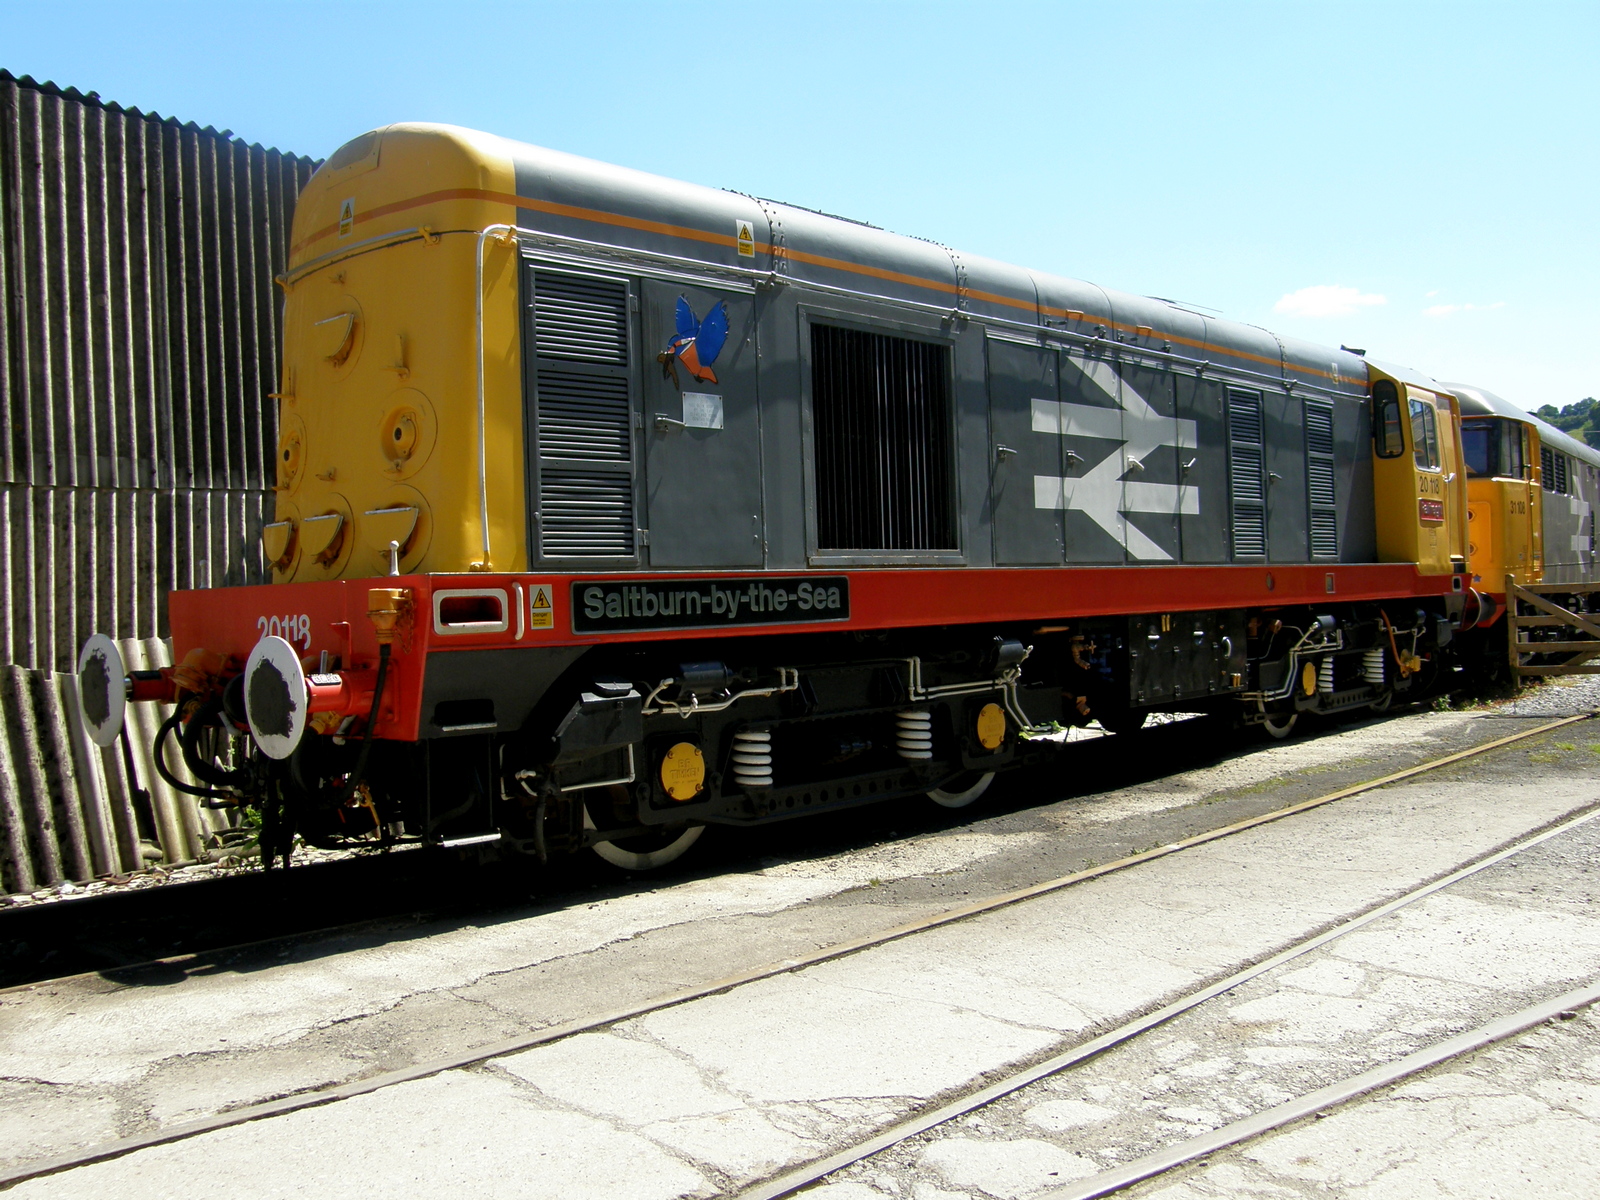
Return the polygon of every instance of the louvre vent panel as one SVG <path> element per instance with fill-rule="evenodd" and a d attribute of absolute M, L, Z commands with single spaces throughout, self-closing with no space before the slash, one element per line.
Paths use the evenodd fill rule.
<path fill-rule="evenodd" d="M 539 453 L 545 459 L 629 462 L 631 457 L 629 388 L 626 377 L 539 370 L 537 377 L 538 394 L 537 403 Z"/>
<path fill-rule="evenodd" d="M 820 549 L 865 551 L 954 550 L 957 546 L 952 488 L 952 441 L 948 376 L 948 349 L 940 345 L 820 325 L 812 325 L 812 366 L 818 544 Z"/>
<path fill-rule="evenodd" d="M 1338 557 L 1337 517 L 1334 511 L 1316 511 L 1311 514 L 1311 528 L 1310 532 L 1313 557 L 1324 558 Z"/>
<path fill-rule="evenodd" d="M 1233 511 L 1233 554 L 1238 557 L 1264 557 L 1266 553 L 1266 520 L 1264 507 L 1257 505 L 1236 505 Z"/>
<path fill-rule="evenodd" d="M 542 472 L 540 491 L 541 553 L 546 557 L 632 557 L 635 553 L 632 484 L 627 475 L 548 469 Z"/>
<path fill-rule="evenodd" d="M 1230 390 L 1228 394 L 1229 479 L 1232 525 L 1232 553 L 1235 558 L 1263 558 L 1267 552 L 1266 492 L 1263 403 L 1260 393 Z"/>
<path fill-rule="evenodd" d="M 1262 400 L 1258 394 L 1245 392 L 1229 391 L 1229 429 L 1231 441 L 1260 444 L 1263 440 Z"/>
<path fill-rule="evenodd" d="M 627 286 L 621 282 L 540 270 L 535 273 L 534 317 L 537 354 L 546 358 L 627 366 Z"/>
<path fill-rule="evenodd" d="M 1261 503 L 1264 499 L 1264 488 L 1262 470 L 1262 448 L 1258 446 L 1235 444 L 1232 448 L 1231 475 L 1231 490 L 1234 503 Z"/>
<path fill-rule="evenodd" d="M 1311 459 L 1307 465 L 1308 490 L 1310 503 L 1315 506 L 1322 505 L 1333 507 L 1336 503 L 1335 476 L 1334 464 L 1331 460 Z"/>
<path fill-rule="evenodd" d="M 1334 459 L 1334 426 L 1332 405 L 1324 401 L 1307 400 L 1304 406 L 1309 551 L 1313 559 L 1338 558 L 1336 469 Z"/>
<path fill-rule="evenodd" d="M 1305 410 L 1305 421 L 1307 448 L 1309 454 L 1317 454 L 1334 455 L 1333 421 L 1333 412 L 1331 406 L 1320 403 L 1307 403 Z"/>

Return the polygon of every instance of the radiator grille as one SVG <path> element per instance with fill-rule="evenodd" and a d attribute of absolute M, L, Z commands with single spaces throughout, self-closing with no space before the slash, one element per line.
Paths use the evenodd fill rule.
<path fill-rule="evenodd" d="M 1312 558 L 1338 558 L 1336 470 L 1334 458 L 1334 425 L 1332 405 L 1324 401 L 1308 401 L 1304 405 L 1308 524 L 1310 553 Z"/>
<path fill-rule="evenodd" d="M 1337 521 L 1336 513 L 1332 511 L 1314 511 L 1311 515 L 1311 545 L 1313 557 L 1322 558 L 1335 558 L 1338 554 Z"/>
<path fill-rule="evenodd" d="M 1230 390 L 1228 394 L 1229 479 L 1232 508 L 1232 552 L 1235 558 L 1263 558 L 1267 552 L 1265 489 L 1262 398 L 1258 393 Z"/>
<path fill-rule="evenodd" d="M 540 270 L 535 276 L 534 319 L 539 355 L 548 358 L 619 365 L 627 365 L 627 288 L 623 282 Z"/>
<path fill-rule="evenodd" d="M 1333 414 L 1331 406 L 1323 403 L 1308 402 L 1305 409 L 1305 420 L 1307 449 L 1308 453 L 1317 454 L 1334 455 L 1333 421 Z"/>
<path fill-rule="evenodd" d="M 1307 467 L 1308 493 L 1310 502 L 1313 506 L 1324 505 L 1331 507 L 1336 504 L 1335 475 L 1332 461 L 1309 460 Z"/>
<path fill-rule="evenodd" d="M 812 325 L 813 414 L 819 548 L 835 550 L 952 550 L 957 548 L 953 503 L 947 347 L 941 345 L 820 325 Z"/>
<path fill-rule="evenodd" d="M 1259 445 L 1263 442 L 1262 417 L 1262 401 L 1259 394 L 1239 391 L 1229 391 L 1229 430 L 1231 440 Z"/>
<path fill-rule="evenodd" d="M 1264 557 L 1266 553 L 1265 513 L 1261 507 L 1243 508 L 1235 506 L 1233 522 L 1233 551 L 1236 557 Z"/>
<path fill-rule="evenodd" d="M 625 475 L 547 469 L 542 472 L 540 490 L 541 515 L 541 553 L 547 557 L 631 557 L 634 553 L 633 501 L 631 479 Z"/>
<path fill-rule="evenodd" d="M 537 407 L 540 453 L 544 458 L 628 462 L 631 458 L 629 388 L 627 379 L 621 376 L 584 374 L 540 369 L 537 376 Z"/>

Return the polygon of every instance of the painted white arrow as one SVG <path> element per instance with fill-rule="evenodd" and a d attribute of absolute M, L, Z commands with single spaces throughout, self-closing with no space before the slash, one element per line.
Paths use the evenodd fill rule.
<path fill-rule="evenodd" d="M 1084 374 L 1118 406 L 1111 408 L 1032 399 L 1032 431 L 1060 436 L 1068 435 L 1118 441 L 1121 447 L 1079 477 L 1034 476 L 1035 508 L 1082 511 L 1137 559 L 1170 560 L 1172 556 L 1127 519 L 1127 513 L 1199 514 L 1198 488 L 1184 485 L 1123 481 L 1131 462 L 1141 462 L 1149 452 L 1164 446 L 1176 446 L 1179 451 L 1196 448 L 1196 421 L 1162 416 L 1124 380 L 1120 380 L 1109 362 L 1094 361 L 1080 364 Z"/>

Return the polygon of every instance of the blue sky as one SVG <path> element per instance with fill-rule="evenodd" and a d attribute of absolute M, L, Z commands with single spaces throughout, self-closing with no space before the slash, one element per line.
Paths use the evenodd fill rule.
<path fill-rule="evenodd" d="M 584 4 L 384 3 L 0 3 L 0 66 L 318 157 L 371 126 L 412 119 L 448 121 L 676 177 L 802 203 L 1027 266 L 1210 307 L 1227 316 L 1489 388 L 1529 408 L 1600 394 L 1600 306 L 1594 282 L 1600 262 L 1600 3 L 1020 3 Z"/>

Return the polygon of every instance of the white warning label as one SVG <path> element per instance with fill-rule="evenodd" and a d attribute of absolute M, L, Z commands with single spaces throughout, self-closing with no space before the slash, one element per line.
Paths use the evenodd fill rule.
<path fill-rule="evenodd" d="M 736 234 L 738 249 L 738 255 L 742 257 L 753 257 L 755 253 L 755 245 L 753 231 L 753 222 L 741 219 L 736 222 Z"/>
<path fill-rule="evenodd" d="M 551 588 L 547 585 L 534 584 L 530 586 L 529 615 L 529 628 L 536 629 L 553 627 L 553 610 L 551 600 Z"/>
<path fill-rule="evenodd" d="M 338 236 L 343 237 L 349 235 L 353 228 L 355 212 L 355 202 L 353 198 L 348 198 L 341 202 L 338 232 Z"/>

